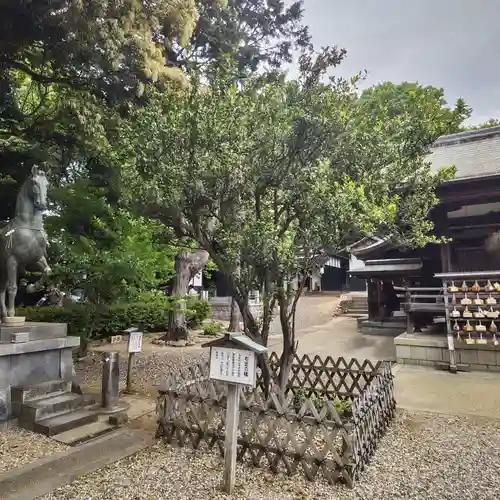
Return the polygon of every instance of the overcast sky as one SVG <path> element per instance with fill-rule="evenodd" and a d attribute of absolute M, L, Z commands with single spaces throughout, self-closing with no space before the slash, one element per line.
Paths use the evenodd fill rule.
<path fill-rule="evenodd" d="M 444 87 L 449 103 L 462 96 L 473 109 L 472 122 L 479 123 L 493 117 L 500 118 L 500 0 L 417 0 L 412 2 L 405 0 L 304 0 L 305 12 L 305 23 L 309 25 L 316 46 L 335 45 L 346 48 L 348 52 L 347 60 L 338 68 L 337 75 L 350 76 L 365 68 L 369 73 L 366 86 L 385 81 L 417 81 L 422 84 Z"/>

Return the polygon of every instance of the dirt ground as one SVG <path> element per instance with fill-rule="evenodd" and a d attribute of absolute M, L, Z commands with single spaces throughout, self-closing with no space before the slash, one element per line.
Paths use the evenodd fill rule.
<path fill-rule="evenodd" d="M 132 376 L 135 390 L 146 395 L 152 395 L 155 391 L 155 387 L 162 383 L 167 374 L 186 368 L 207 359 L 208 351 L 200 345 L 212 337 L 203 338 L 199 336 L 197 345 L 178 347 L 153 344 L 152 340 L 157 339 L 161 334 L 145 334 L 143 340 L 142 352 L 135 355 Z M 120 381 L 121 389 L 125 389 L 128 358 L 126 341 L 114 344 L 97 344 L 90 346 L 89 353 L 85 358 L 76 362 L 75 367 L 76 373 L 83 389 L 92 392 L 98 391 L 100 387 L 102 374 L 102 351 L 112 350 L 118 352 L 120 360 Z M 298 302 L 296 317 L 296 327 L 298 335 L 308 332 L 327 324 L 331 319 L 340 299 L 337 295 L 314 295 L 302 297 Z M 281 337 L 279 319 L 274 319 L 271 326 L 270 347 L 275 350 L 280 348 L 279 341 Z"/>

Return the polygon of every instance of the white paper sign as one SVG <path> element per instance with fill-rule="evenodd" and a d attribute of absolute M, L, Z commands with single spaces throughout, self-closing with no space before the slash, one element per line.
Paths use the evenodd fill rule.
<path fill-rule="evenodd" d="M 210 378 L 213 379 L 255 387 L 256 377 L 256 362 L 255 353 L 252 351 L 218 347 L 211 347 L 210 354 Z"/>
<path fill-rule="evenodd" d="M 197 288 L 202 287 L 203 279 L 203 271 L 201 270 L 195 275 L 189 284 L 192 286 L 197 287 Z"/>
<path fill-rule="evenodd" d="M 448 335 L 447 339 L 448 341 L 448 348 L 450 351 L 454 351 L 454 339 L 452 335 Z"/>
<path fill-rule="evenodd" d="M 132 332 L 129 336 L 128 349 L 128 353 L 138 353 L 142 351 L 142 343 L 143 333 L 141 332 Z"/>

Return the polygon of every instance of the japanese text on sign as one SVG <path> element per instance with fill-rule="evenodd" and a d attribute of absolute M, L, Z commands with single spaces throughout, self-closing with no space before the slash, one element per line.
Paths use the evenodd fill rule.
<path fill-rule="evenodd" d="M 256 366 L 255 353 L 251 351 L 217 347 L 212 347 L 210 357 L 210 378 L 223 381 L 253 386 L 255 385 L 256 372 L 255 370 Z"/>
<path fill-rule="evenodd" d="M 129 337 L 128 350 L 129 353 L 138 353 L 142 351 L 142 343 L 143 333 L 141 332 L 132 332 Z"/>

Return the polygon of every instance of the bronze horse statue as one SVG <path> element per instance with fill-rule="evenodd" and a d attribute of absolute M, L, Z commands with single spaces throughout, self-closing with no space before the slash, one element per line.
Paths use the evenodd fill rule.
<path fill-rule="evenodd" d="M 19 273 L 23 271 L 26 266 L 35 266 L 46 274 L 50 273 L 50 268 L 47 262 L 47 250 L 48 241 L 43 224 L 43 214 L 47 207 L 47 198 L 48 180 L 45 173 L 35 166 L 27 180 L 23 183 L 17 197 L 15 215 L 0 232 L 0 310 L 2 318 L 15 316 L 15 300 L 17 292 L 17 282 Z M 8 299 L 6 304 L 6 294 Z"/>

